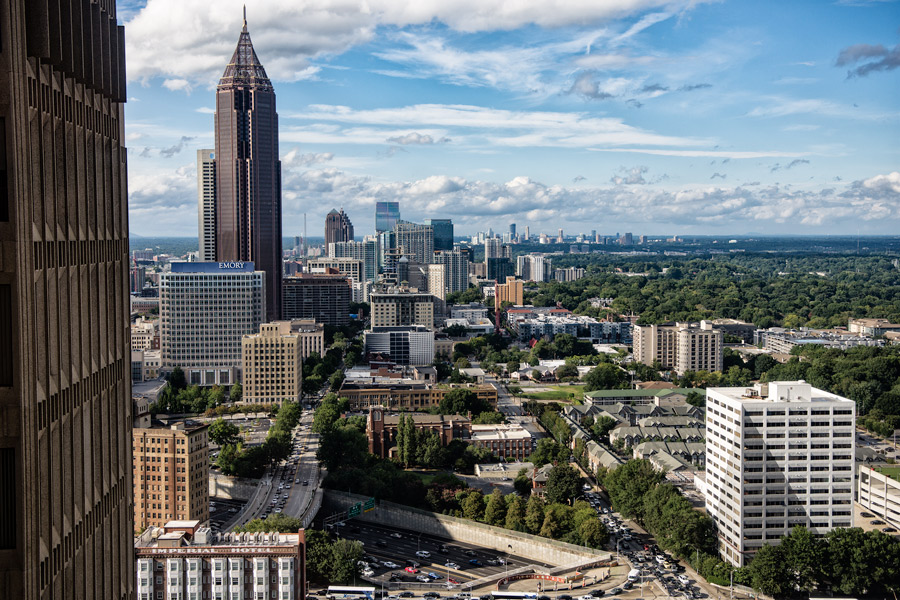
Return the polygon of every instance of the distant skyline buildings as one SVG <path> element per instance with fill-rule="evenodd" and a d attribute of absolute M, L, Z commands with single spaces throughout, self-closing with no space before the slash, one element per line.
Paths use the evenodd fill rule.
<path fill-rule="evenodd" d="M 378 201 L 375 207 L 375 229 L 376 233 L 388 231 L 393 231 L 394 227 L 400 222 L 400 213 L 399 202 L 393 201 Z"/>
<path fill-rule="evenodd" d="M 348 242 L 354 240 L 354 228 L 348 216 L 341 207 L 340 211 L 332 209 L 326 216 L 325 223 L 325 243 L 326 247 L 330 244 L 340 242 Z"/>

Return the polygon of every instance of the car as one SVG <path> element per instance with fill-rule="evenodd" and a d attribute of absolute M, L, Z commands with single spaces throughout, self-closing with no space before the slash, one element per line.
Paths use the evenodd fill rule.
<path fill-rule="evenodd" d="M 872 520 L 871 523 L 873 525 L 883 525 L 885 524 L 884 521 L 876 519 L 877 520 Z"/>
<path fill-rule="evenodd" d="M 871 513 L 867 512 L 860 512 L 861 516 L 865 518 L 872 518 L 875 516 Z"/>
<path fill-rule="evenodd" d="M 299 484 L 300 483 L 300 479 L 299 478 L 295 480 L 295 483 Z"/>
<path fill-rule="evenodd" d="M 445 545 L 441 545 L 439 548 L 439 552 L 442 553 L 449 553 L 449 547 Z"/>
<path fill-rule="evenodd" d="M 474 566 L 479 567 L 483 566 L 483 564 L 480 560 L 476 559 L 472 559 L 468 561 L 469 563 L 470 564 Z"/>
<path fill-rule="evenodd" d="M 401 539 L 402 537 L 402 535 L 400 533 L 394 532 L 390 534 L 390 537 L 397 539 Z"/>
<path fill-rule="evenodd" d="M 677 579 L 680 583 L 684 585 L 688 585 L 691 581 L 687 576 L 682 574 L 683 575 L 678 575 Z"/>
<path fill-rule="evenodd" d="M 375 573 L 372 569 L 368 568 L 367 569 L 363 569 L 361 572 L 362 576 L 367 577 L 372 577 L 376 574 Z"/>
<path fill-rule="evenodd" d="M 380 547 L 384 547 L 386 546 L 386 542 L 384 540 L 378 539 L 380 540 L 376 540 L 375 544 Z"/>
<path fill-rule="evenodd" d="M 404 591 L 399 594 L 400 599 L 401 598 L 409 598 L 414 597 L 414 596 L 413 592 L 408 591 Z"/>
<path fill-rule="evenodd" d="M 629 590 L 633 588 L 634 584 L 635 583 L 629 580 L 623 583 L 622 588 L 625 590 Z"/>
<path fill-rule="evenodd" d="M 557 600 L 573 600 L 572 596 L 571 595 L 563 594 L 564 595 L 559 595 L 557 598 Z"/>
<path fill-rule="evenodd" d="M 305 479 L 302 483 L 303 486 L 308 486 L 309 484 L 310 483 L 306 480 Z"/>
<path fill-rule="evenodd" d="M 437 580 L 441 578 L 440 576 L 433 572 L 425 572 L 424 574 L 433 580 Z"/>
<path fill-rule="evenodd" d="M 415 553 L 417 557 L 425 559 L 430 557 L 430 552 L 424 550 L 420 550 Z"/>
<path fill-rule="evenodd" d="M 390 569 L 396 569 L 400 567 L 401 566 L 391 561 L 385 561 L 381 563 L 385 568 Z"/>
<path fill-rule="evenodd" d="M 448 577 L 447 582 L 451 584 L 458 585 L 459 585 L 460 582 L 454 578 Z"/>
<path fill-rule="evenodd" d="M 476 554 L 473 550 L 469 549 L 468 549 L 463 552 L 466 556 L 472 557 L 476 556 Z"/>
<path fill-rule="evenodd" d="M 459 570 L 460 569 L 460 565 L 454 562 L 446 562 L 444 566 L 449 569 Z"/>
<path fill-rule="evenodd" d="M 425 575 L 418 575 L 416 578 L 417 581 L 424 583 L 428 583 L 431 581 L 430 578 Z"/>
<path fill-rule="evenodd" d="M 887 533 L 894 533 L 898 531 L 895 528 L 891 527 L 885 527 L 881 529 L 882 532 Z"/>
<path fill-rule="evenodd" d="M 416 567 L 416 568 L 420 566 L 420 563 L 414 560 L 409 559 L 405 561 L 406 566 Z"/>
<path fill-rule="evenodd" d="M 611 595 L 617 595 L 623 592 L 622 588 L 619 587 L 615 587 L 611 589 L 607 592 Z"/>
<path fill-rule="evenodd" d="M 414 574 L 418 573 L 418 569 L 412 566 L 408 566 L 404 569 L 407 573 Z"/>
<path fill-rule="evenodd" d="M 432 591 L 428 591 L 423 594 L 423 597 L 428 598 L 440 598 L 440 594 L 436 592 Z"/>

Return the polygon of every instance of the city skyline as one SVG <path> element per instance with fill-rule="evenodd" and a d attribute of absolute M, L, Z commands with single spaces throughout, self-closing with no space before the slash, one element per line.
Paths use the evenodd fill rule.
<path fill-rule="evenodd" d="M 277 1 L 249 4 L 248 15 L 257 48 L 280 92 L 285 234 L 298 231 L 305 211 L 309 223 L 321 223 L 329 209 L 343 206 L 361 235 L 374 231 L 374 202 L 399 200 L 405 219 L 451 218 L 459 235 L 512 222 L 551 234 L 556 228 L 641 231 L 649 234 L 838 233 L 887 234 L 898 229 L 900 189 L 897 140 L 897 4 L 881 2 L 789 3 L 673 2 L 574 3 L 538 12 L 521 7 L 504 10 L 494 2 L 419 5 L 414 12 L 398 3 L 376 2 L 369 11 L 300 7 Z M 227 0 L 214 12 L 199 3 L 149 0 L 129 3 L 121 15 L 129 29 L 130 101 L 127 106 L 133 233 L 192 235 L 185 213 L 196 214 L 194 149 L 208 146 L 216 67 L 228 58 L 242 3 Z M 163 34 L 174 40 L 162 51 L 156 41 Z M 168 51 L 182 60 L 166 60 Z"/>

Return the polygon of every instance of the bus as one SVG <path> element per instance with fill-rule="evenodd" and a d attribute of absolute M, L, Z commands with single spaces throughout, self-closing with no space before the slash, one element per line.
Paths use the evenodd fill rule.
<path fill-rule="evenodd" d="M 327 598 L 334 600 L 354 600 L 358 598 L 365 598 L 368 600 L 374 600 L 375 596 L 375 587 L 333 586 L 329 586 L 327 592 Z"/>
<path fill-rule="evenodd" d="M 491 594 L 493 600 L 537 600 L 538 596 L 537 592 L 520 592 L 498 591 L 492 591 Z"/>

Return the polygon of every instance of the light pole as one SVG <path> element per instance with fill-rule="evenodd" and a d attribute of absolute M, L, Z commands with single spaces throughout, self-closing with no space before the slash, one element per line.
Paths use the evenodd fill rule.
<path fill-rule="evenodd" d="M 507 553 L 506 562 L 506 572 L 507 588 L 509 584 L 508 577 L 509 558 L 512 548 L 510 544 L 508 544 L 507 549 L 508 549 Z"/>

